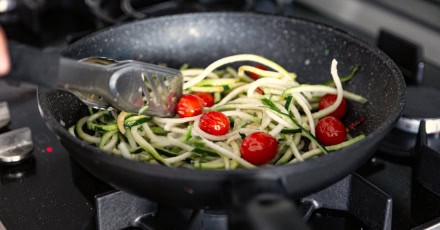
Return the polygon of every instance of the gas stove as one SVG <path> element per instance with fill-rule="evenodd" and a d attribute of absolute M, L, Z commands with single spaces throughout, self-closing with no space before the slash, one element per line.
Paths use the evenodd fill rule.
<path fill-rule="evenodd" d="M 36 96 L 36 88 L 30 85 L 11 85 L 0 81 L 0 156 L 0 219 L 0 229 L 215 229 L 235 228 L 223 210 L 195 210 L 170 207 L 114 189 L 91 175 L 71 158 L 55 136 L 45 125 L 39 114 Z M 436 120 L 440 114 L 436 96 L 440 91 L 440 67 L 422 61 L 421 47 L 384 31 L 378 40 L 378 45 L 393 58 L 403 71 L 409 86 L 408 105 L 402 120 L 385 138 L 373 157 L 353 174 L 330 186 L 295 202 L 305 222 L 313 229 L 431 229 L 440 228 L 440 145 L 440 137 Z M 69 43 L 85 34 L 103 27 L 128 21 L 168 14 L 187 12 L 225 10 L 250 11 L 303 17 L 344 28 L 372 42 L 374 38 L 306 7 L 286 1 L 218 1 L 211 0 L 189 1 L 159 1 L 146 4 L 141 1 L 87 1 L 73 9 L 65 0 L 59 7 L 73 15 L 79 12 L 85 17 L 78 21 L 64 21 L 71 28 L 51 36 L 52 29 L 43 18 L 59 17 L 59 13 L 52 14 L 53 5 L 46 5 L 33 12 L 39 23 L 29 24 L 24 23 L 14 24 L 20 17 L 19 13 L 8 18 L 7 30 L 11 37 L 50 49 L 62 49 Z M 32 31 L 35 40 L 23 37 L 26 31 Z M 396 45 L 412 52 L 396 53 Z M 28 7 L 16 3 L 16 7 Z M 40 34 L 49 31 L 45 36 Z"/>

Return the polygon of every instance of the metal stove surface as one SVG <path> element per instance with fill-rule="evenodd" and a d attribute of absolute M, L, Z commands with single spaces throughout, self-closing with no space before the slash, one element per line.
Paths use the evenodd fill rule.
<path fill-rule="evenodd" d="M 13 118 L 10 124 L 0 131 L 4 132 L 28 126 L 33 132 L 34 147 L 31 158 L 17 165 L 0 165 L 0 220 L 6 229 L 81 229 L 89 225 L 93 218 L 93 209 L 91 204 L 87 201 L 73 184 L 68 155 L 56 138 L 46 126 L 39 115 L 36 96 L 35 88 L 27 86 L 16 87 L 0 82 L 0 101 L 7 101 Z"/>

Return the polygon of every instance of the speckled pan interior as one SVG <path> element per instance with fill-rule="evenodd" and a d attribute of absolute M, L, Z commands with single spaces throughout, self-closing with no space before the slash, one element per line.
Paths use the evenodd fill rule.
<path fill-rule="evenodd" d="M 173 186 L 160 184 L 161 188 L 180 190 L 186 185 L 200 193 L 199 198 L 192 198 L 187 202 L 181 202 L 184 206 L 213 205 L 209 193 L 221 188 L 230 176 L 240 175 L 246 178 L 258 178 L 265 177 L 283 181 L 284 189 L 290 194 L 303 194 L 335 181 L 354 170 L 370 156 L 379 141 L 392 126 L 401 113 L 404 105 L 405 84 L 400 72 L 392 61 L 379 50 L 340 30 L 303 20 L 243 13 L 207 13 L 170 16 L 136 22 L 100 31 L 90 35 L 69 46 L 62 55 L 77 59 L 93 56 L 103 56 L 119 60 L 132 59 L 155 63 L 166 63 L 173 67 L 178 67 L 185 62 L 193 66 L 203 67 L 215 60 L 229 55 L 241 53 L 251 53 L 264 56 L 277 62 L 290 71 L 296 72 L 300 83 L 318 83 L 331 80 L 330 65 L 333 58 L 337 59 L 339 74 L 343 76 L 349 73 L 354 64 L 361 65 L 361 70 L 351 82 L 343 84 L 346 89 L 366 97 L 369 101 L 366 105 L 349 102 L 349 113 L 344 122 L 348 123 L 361 117 L 365 117 L 367 121 L 356 129 L 355 134 L 364 133 L 369 135 L 364 141 L 348 148 L 302 164 L 253 170 L 240 170 L 236 172 L 214 171 L 209 172 L 187 169 L 170 169 L 160 166 L 144 165 L 108 155 L 69 136 L 59 122 L 63 121 L 68 126 L 72 125 L 86 112 L 85 107 L 75 98 L 69 94 L 61 91 L 39 93 L 40 107 L 47 123 L 60 137 L 72 154 L 94 174 L 119 188 L 138 194 L 163 200 L 166 195 L 148 191 L 133 184 L 128 180 L 123 181 L 124 176 L 136 177 L 148 182 L 160 178 L 177 185 Z M 106 176 L 111 171 L 103 169 L 94 170 L 93 167 L 113 167 L 126 171 L 118 175 Z M 212 189 L 205 189 L 196 184 L 202 181 L 208 184 L 209 176 L 217 183 Z M 291 179 L 296 176 L 306 177 L 302 179 Z M 91 161 L 98 162 L 100 166 L 94 165 Z M 186 197 L 177 195 L 176 200 Z M 191 201 L 198 205 L 187 204 Z M 84 152 L 93 156 L 85 156 Z"/>

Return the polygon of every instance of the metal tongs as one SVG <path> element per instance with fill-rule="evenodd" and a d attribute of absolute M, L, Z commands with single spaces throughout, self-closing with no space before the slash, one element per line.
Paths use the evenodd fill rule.
<path fill-rule="evenodd" d="M 132 60 L 120 61 L 98 57 L 82 59 L 81 61 L 63 57 L 57 54 L 44 52 L 28 46 L 12 42 L 9 46 L 12 63 L 11 76 L 7 80 L 13 80 L 29 82 L 45 88 L 57 88 L 66 90 L 71 92 L 88 105 L 101 109 L 108 109 L 115 108 L 122 111 L 164 117 L 171 117 L 175 115 L 177 102 L 182 94 L 183 78 L 179 70 Z"/>

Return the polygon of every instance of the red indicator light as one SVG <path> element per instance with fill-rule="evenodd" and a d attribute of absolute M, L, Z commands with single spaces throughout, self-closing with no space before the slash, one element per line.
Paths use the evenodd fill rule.
<path fill-rule="evenodd" d="M 46 147 L 46 151 L 47 153 L 51 153 L 53 150 L 54 149 L 50 146 L 48 147 Z"/>

